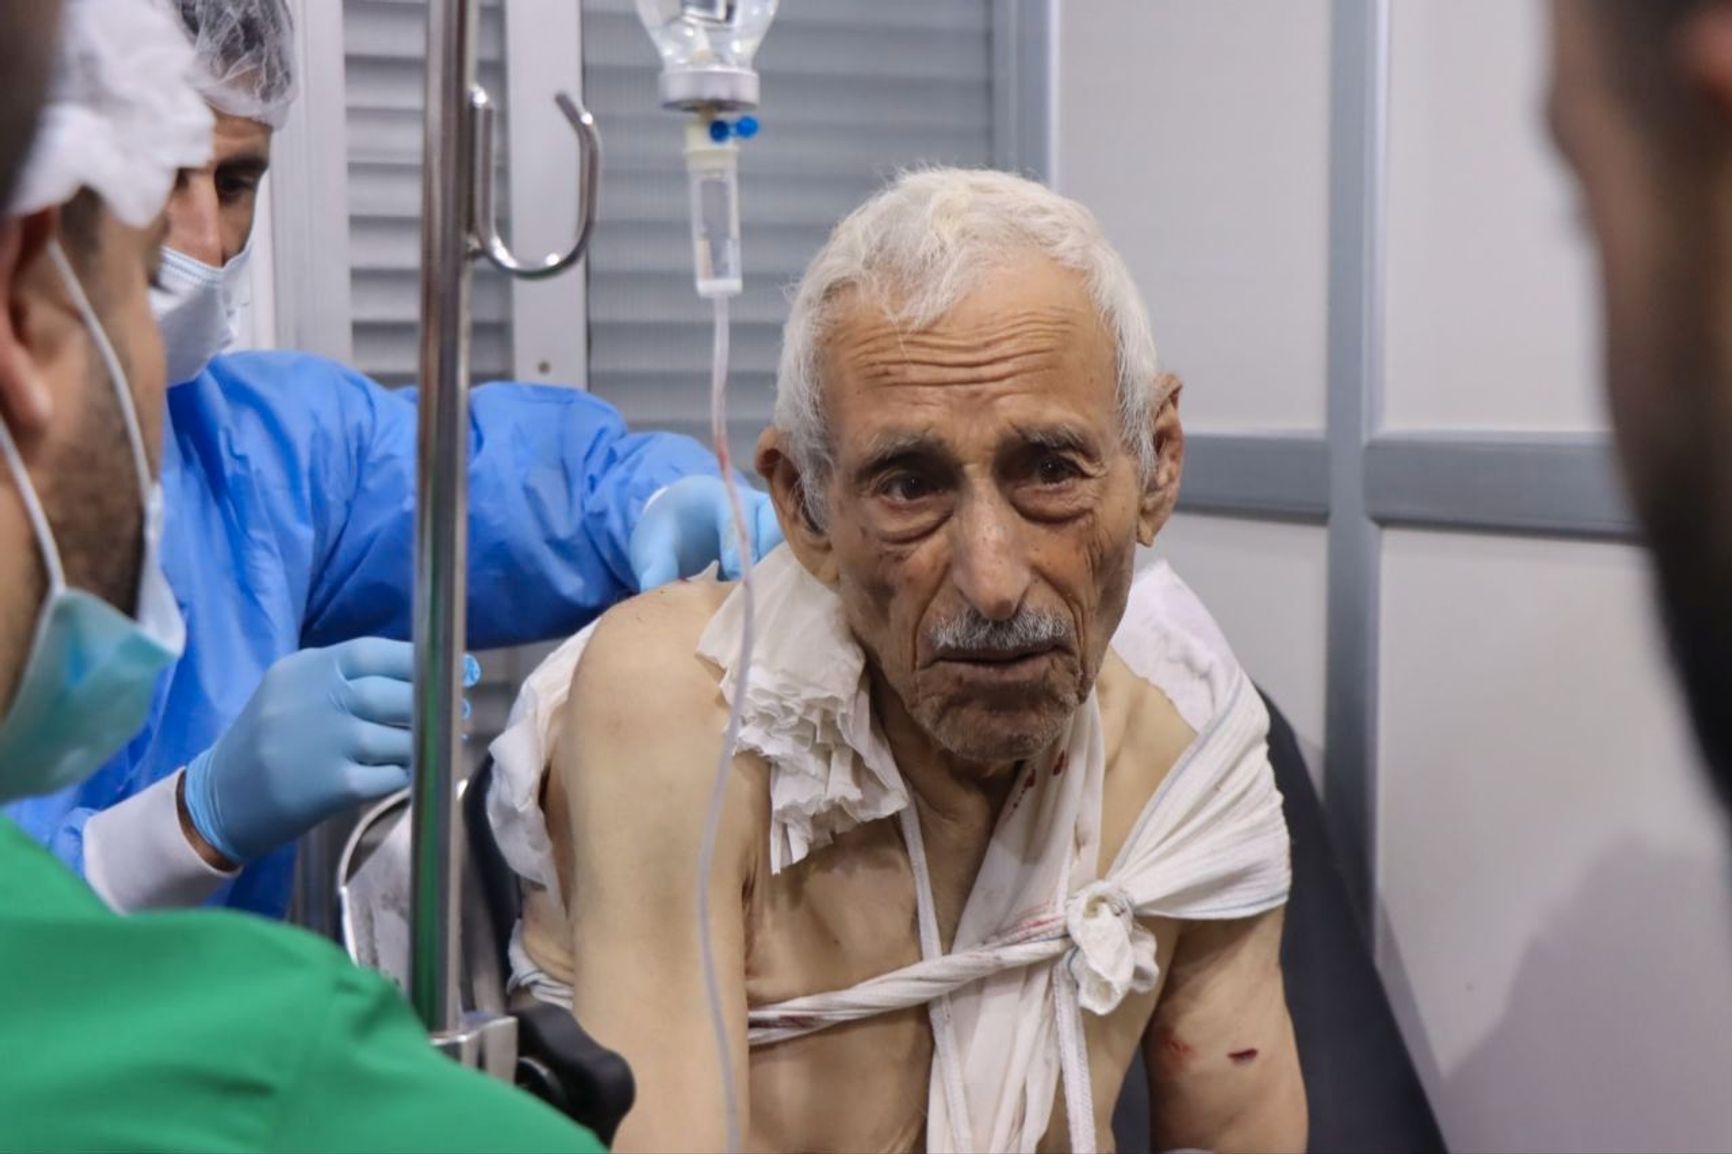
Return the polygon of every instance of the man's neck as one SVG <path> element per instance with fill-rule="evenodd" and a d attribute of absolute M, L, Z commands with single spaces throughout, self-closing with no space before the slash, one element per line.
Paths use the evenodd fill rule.
<path fill-rule="evenodd" d="M 911 795 L 919 819 L 943 946 L 947 950 L 1002 811 L 1032 761 L 1037 769 L 1049 767 L 1058 754 L 1062 740 L 1029 758 L 987 764 L 960 758 L 935 742 L 907 712 L 898 694 L 872 674 L 872 711 Z"/>
<path fill-rule="evenodd" d="M 933 740 L 908 712 L 897 693 L 873 673 L 871 683 L 873 713 L 906 783 L 926 810 L 950 822 L 967 825 L 970 819 L 986 812 L 993 819 L 1016 781 L 1024 761 L 982 762 L 959 757 Z M 991 820 L 985 823 L 990 833 Z"/>

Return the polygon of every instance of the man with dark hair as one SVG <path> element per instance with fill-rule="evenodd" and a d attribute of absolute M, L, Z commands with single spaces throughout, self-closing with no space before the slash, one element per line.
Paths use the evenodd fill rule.
<path fill-rule="evenodd" d="M 14 179 L 28 151 L 47 78 L 59 8 L 59 0 L 0 0 L 0 206 L 9 202 Z"/>
<path fill-rule="evenodd" d="M 1549 112 L 1555 138 L 1579 180 L 1603 275 L 1607 387 L 1623 469 L 1654 558 L 1660 606 L 1700 739 L 1721 796 L 1732 803 L 1732 360 L 1732 3 L 1724 0 L 1554 0 L 1554 69 Z"/>

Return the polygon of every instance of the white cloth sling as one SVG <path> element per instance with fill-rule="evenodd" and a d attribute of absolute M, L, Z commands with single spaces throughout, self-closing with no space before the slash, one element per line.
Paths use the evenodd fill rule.
<path fill-rule="evenodd" d="M 1252 916 L 1283 904 L 1290 881 L 1286 830 L 1266 753 L 1267 718 L 1258 696 L 1198 601 L 1164 562 L 1150 567 L 1135 580 L 1113 648 L 1134 673 L 1164 691 L 1198 736 L 1150 799 L 1104 878 L 1099 872 L 1101 802 L 1106 765 L 1098 704 L 1092 695 L 1073 719 L 1057 772 L 1030 774 L 1002 815 L 947 954 L 941 951 L 920 825 L 890 751 L 871 721 L 862 654 L 849 635 L 834 597 L 783 550 L 764 559 L 758 577 L 760 633 L 740 741 L 771 764 L 771 870 L 792 865 L 859 822 L 897 817 L 916 881 L 922 961 L 851 988 L 749 1009 L 749 1043 L 766 1045 L 890 1010 L 928 1004 L 935 1044 L 927 1132 L 928 1149 L 1032 1151 L 1045 1133 L 1062 1081 L 1073 1151 L 1096 1148 L 1093 1102 L 1080 1011 L 1108 1014 L 1132 991 L 1148 991 L 1157 980 L 1154 937 L 1135 918 L 1216 919 Z M 507 858 L 527 882 L 558 894 L 537 797 L 556 718 L 587 633 L 563 646 L 528 682 L 506 733 L 493 745 L 497 778 L 488 808 Z M 740 605 L 737 594 L 724 603 L 700 641 L 699 652 L 723 669 L 722 690 L 731 699 Z M 515 981 L 547 1000 L 569 1005 L 569 989 L 539 970 L 519 947 Z"/>

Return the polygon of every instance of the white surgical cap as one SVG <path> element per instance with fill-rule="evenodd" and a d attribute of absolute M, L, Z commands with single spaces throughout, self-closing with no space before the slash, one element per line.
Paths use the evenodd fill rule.
<path fill-rule="evenodd" d="M 223 113 L 261 122 L 280 130 L 296 93 L 293 23 L 285 0 L 170 0 L 187 29 L 199 62 L 198 87 L 208 102 Z"/>
<path fill-rule="evenodd" d="M 180 169 L 201 167 L 211 156 L 213 119 L 191 83 L 194 59 L 178 26 L 151 0 L 66 0 L 49 89 L 30 154 L 7 214 L 18 216 L 67 203 L 83 188 L 89 187 L 118 219 L 135 228 L 147 227 L 163 209 Z"/>

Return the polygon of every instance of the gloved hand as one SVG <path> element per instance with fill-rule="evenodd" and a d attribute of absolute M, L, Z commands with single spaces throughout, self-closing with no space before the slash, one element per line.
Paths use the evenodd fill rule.
<path fill-rule="evenodd" d="M 294 839 L 335 812 L 406 788 L 410 780 L 413 649 L 408 642 L 364 637 L 327 648 L 303 650 L 281 659 L 267 671 L 256 692 L 228 731 L 187 766 L 184 794 L 187 812 L 199 834 L 231 862 L 246 863 Z M 464 682 L 471 685 L 480 671 L 470 658 Z"/>
<path fill-rule="evenodd" d="M 702 571 L 719 560 L 723 579 L 738 578 L 740 565 L 725 485 L 721 479 L 708 476 L 690 476 L 673 483 L 655 497 L 640 515 L 630 540 L 630 560 L 641 592 Z M 742 484 L 740 494 L 755 561 L 783 541 L 771 498 Z"/>

